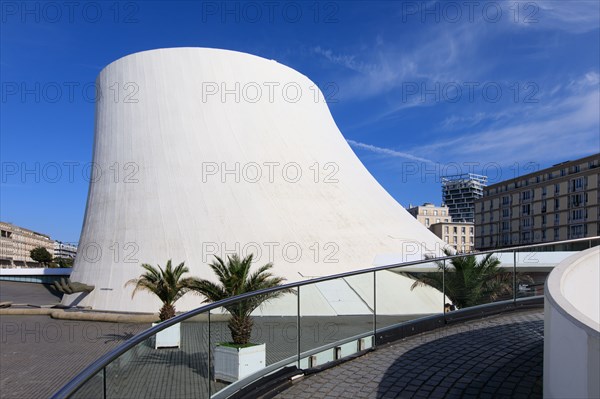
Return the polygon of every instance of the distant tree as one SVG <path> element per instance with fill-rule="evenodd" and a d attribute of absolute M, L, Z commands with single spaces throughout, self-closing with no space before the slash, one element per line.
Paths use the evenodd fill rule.
<path fill-rule="evenodd" d="M 512 295 L 513 276 L 511 272 L 507 272 L 500 268 L 500 260 L 489 253 L 478 261 L 475 255 L 467 255 L 451 259 L 448 265 L 441 261 L 435 261 L 438 268 L 437 272 L 415 273 L 403 273 L 415 280 L 410 290 L 420 286 L 430 286 L 440 291 L 444 290 L 447 297 L 459 308 L 464 308 L 476 305 L 495 301 L 507 295 Z M 532 282 L 531 277 L 517 272 L 517 282 Z M 452 256 L 451 252 L 444 250 L 445 256 Z M 443 280 L 441 271 L 445 271 L 445 279 Z"/>
<path fill-rule="evenodd" d="M 54 257 L 53 262 L 58 266 L 56 267 L 64 268 L 68 268 L 73 267 L 74 262 L 74 258 Z"/>
<path fill-rule="evenodd" d="M 50 262 L 51 262 L 53 258 L 49 251 L 46 248 L 42 247 L 38 247 L 33 249 L 30 251 L 30 256 L 34 261 L 39 263 L 42 265 L 47 267 Z"/>

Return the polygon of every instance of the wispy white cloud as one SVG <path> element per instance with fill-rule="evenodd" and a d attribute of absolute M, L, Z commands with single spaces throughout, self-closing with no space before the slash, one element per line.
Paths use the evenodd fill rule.
<path fill-rule="evenodd" d="M 600 2 L 593 0 L 574 0 L 568 1 L 546 0 L 538 0 L 534 2 L 521 0 L 513 5 L 514 10 L 517 3 L 521 12 L 520 22 L 525 22 L 528 15 L 536 21 L 533 23 L 525 24 L 534 28 L 545 29 L 560 30 L 572 33 L 583 33 L 600 28 Z"/>
<path fill-rule="evenodd" d="M 486 129 L 467 129 L 467 133 L 462 134 L 451 139 L 442 140 L 411 149 L 413 155 L 437 153 L 444 154 L 445 160 L 455 160 L 469 158 L 481 161 L 494 157 L 493 161 L 506 165 L 515 162 L 533 158 L 542 159 L 553 157 L 560 159 L 600 150 L 600 135 L 599 112 L 600 106 L 599 77 L 596 72 L 591 72 L 578 79 L 571 81 L 561 93 L 561 97 L 555 99 L 547 104 L 529 109 L 527 117 L 515 117 L 512 122 Z"/>
<path fill-rule="evenodd" d="M 401 158 L 425 163 L 434 164 L 435 162 L 431 160 L 413 155 L 408 153 L 402 152 L 388 148 L 375 146 L 369 144 L 363 143 L 348 139 L 347 141 L 352 147 L 359 148 L 378 154 L 384 155 L 388 157 Z"/>

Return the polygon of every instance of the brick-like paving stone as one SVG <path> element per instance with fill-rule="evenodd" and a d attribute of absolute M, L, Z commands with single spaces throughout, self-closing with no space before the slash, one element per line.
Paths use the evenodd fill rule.
<path fill-rule="evenodd" d="M 44 398 L 49 396 L 99 357 L 140 331 L 148 328 L 150 324 L 132 324 L 63 320 L 55 320 L 47 316 L 17 316 L 1 315 L 0 320 L 0 398 Z"/>
<path fill-rule="evenodd" d="M 384 347 L 359 358 L 300 380 L 276 397 L 280 398 L 319 397 L 336 398 L 351 397 L 384 398 L 463 398 L 471 397 L 508 398 L 542 398 L 543 352 L 543 310 L 515 312 L 450 326 L 434 331 L 405 339 Z"/>

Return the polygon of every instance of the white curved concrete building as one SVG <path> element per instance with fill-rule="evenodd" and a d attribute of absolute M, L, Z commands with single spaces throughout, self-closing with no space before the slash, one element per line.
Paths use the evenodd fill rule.
<path fill-rule="evenodd" d="M 139 263 L 164 264 L 168 258 L 177 263 L 185 261 L 194 276 L 214 278 L 207 264 L 214 254 L 222 256 L 235 252 L 254 253 L 260 263 L 274 262 L 276 273 L 292 281 L 370 267 L 376 257 L 388 254 L 403 260 L 423 259 L 425 252 L 439 254 L 442 242 L 406 212 L 376 181 L 357 158 L 338 129 L 319 89 L 307 77 L 277 62 L 238 52 L 200 48 L 174 48 L 142 52 L 123 57 L 103 69 L 96 82 L 101 95 L 97 101 L 93 158 L 95 174 L 90 186 L 79 250 L 71 279 L 97 287 L 85 298 L 69 295 L 62 302 L 106 310 L 155 312 L 160 305 L 156 298 L 142 293 L 131 299 L 131 287 L 123 288 L 126 281 L 140 275 Z M 400 306 L 409 313 L 439 311 L 443 303 L 438 292 L 421 288 L 410 293 L 411 299 Z M 353 290 L 349 285 L 315 293 L 315 302 L 329 303 Z M 411 280 L 390 273 L 390 278 L 380 282 L 394 292 L 409 292 Z M 179 311 L 200 306 L 199 297 L 187 295 L 176 305 Z"/>
<path fill-rule="evenodd" d="M 544 356 L 544 398 L 554 399 L 571 398 L 582 398 L 600 398 L 600 248 L 596 246 L 580 253 L 575 254 L 561 262 L 550 274 L 546 282 L 545 297 Z"/>

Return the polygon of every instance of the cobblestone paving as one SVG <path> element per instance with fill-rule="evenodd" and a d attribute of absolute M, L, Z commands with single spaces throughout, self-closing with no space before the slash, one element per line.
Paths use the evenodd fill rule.
<path fill-rule="evenodd" d="M 507 314 L 447 327 L 443 329 L 409 338 L 379 349 L 355 360 L 305 378 L 277 396 L 279 398 L 542 398 L 543 334 L 543 310 L 535 310 Z"/>

